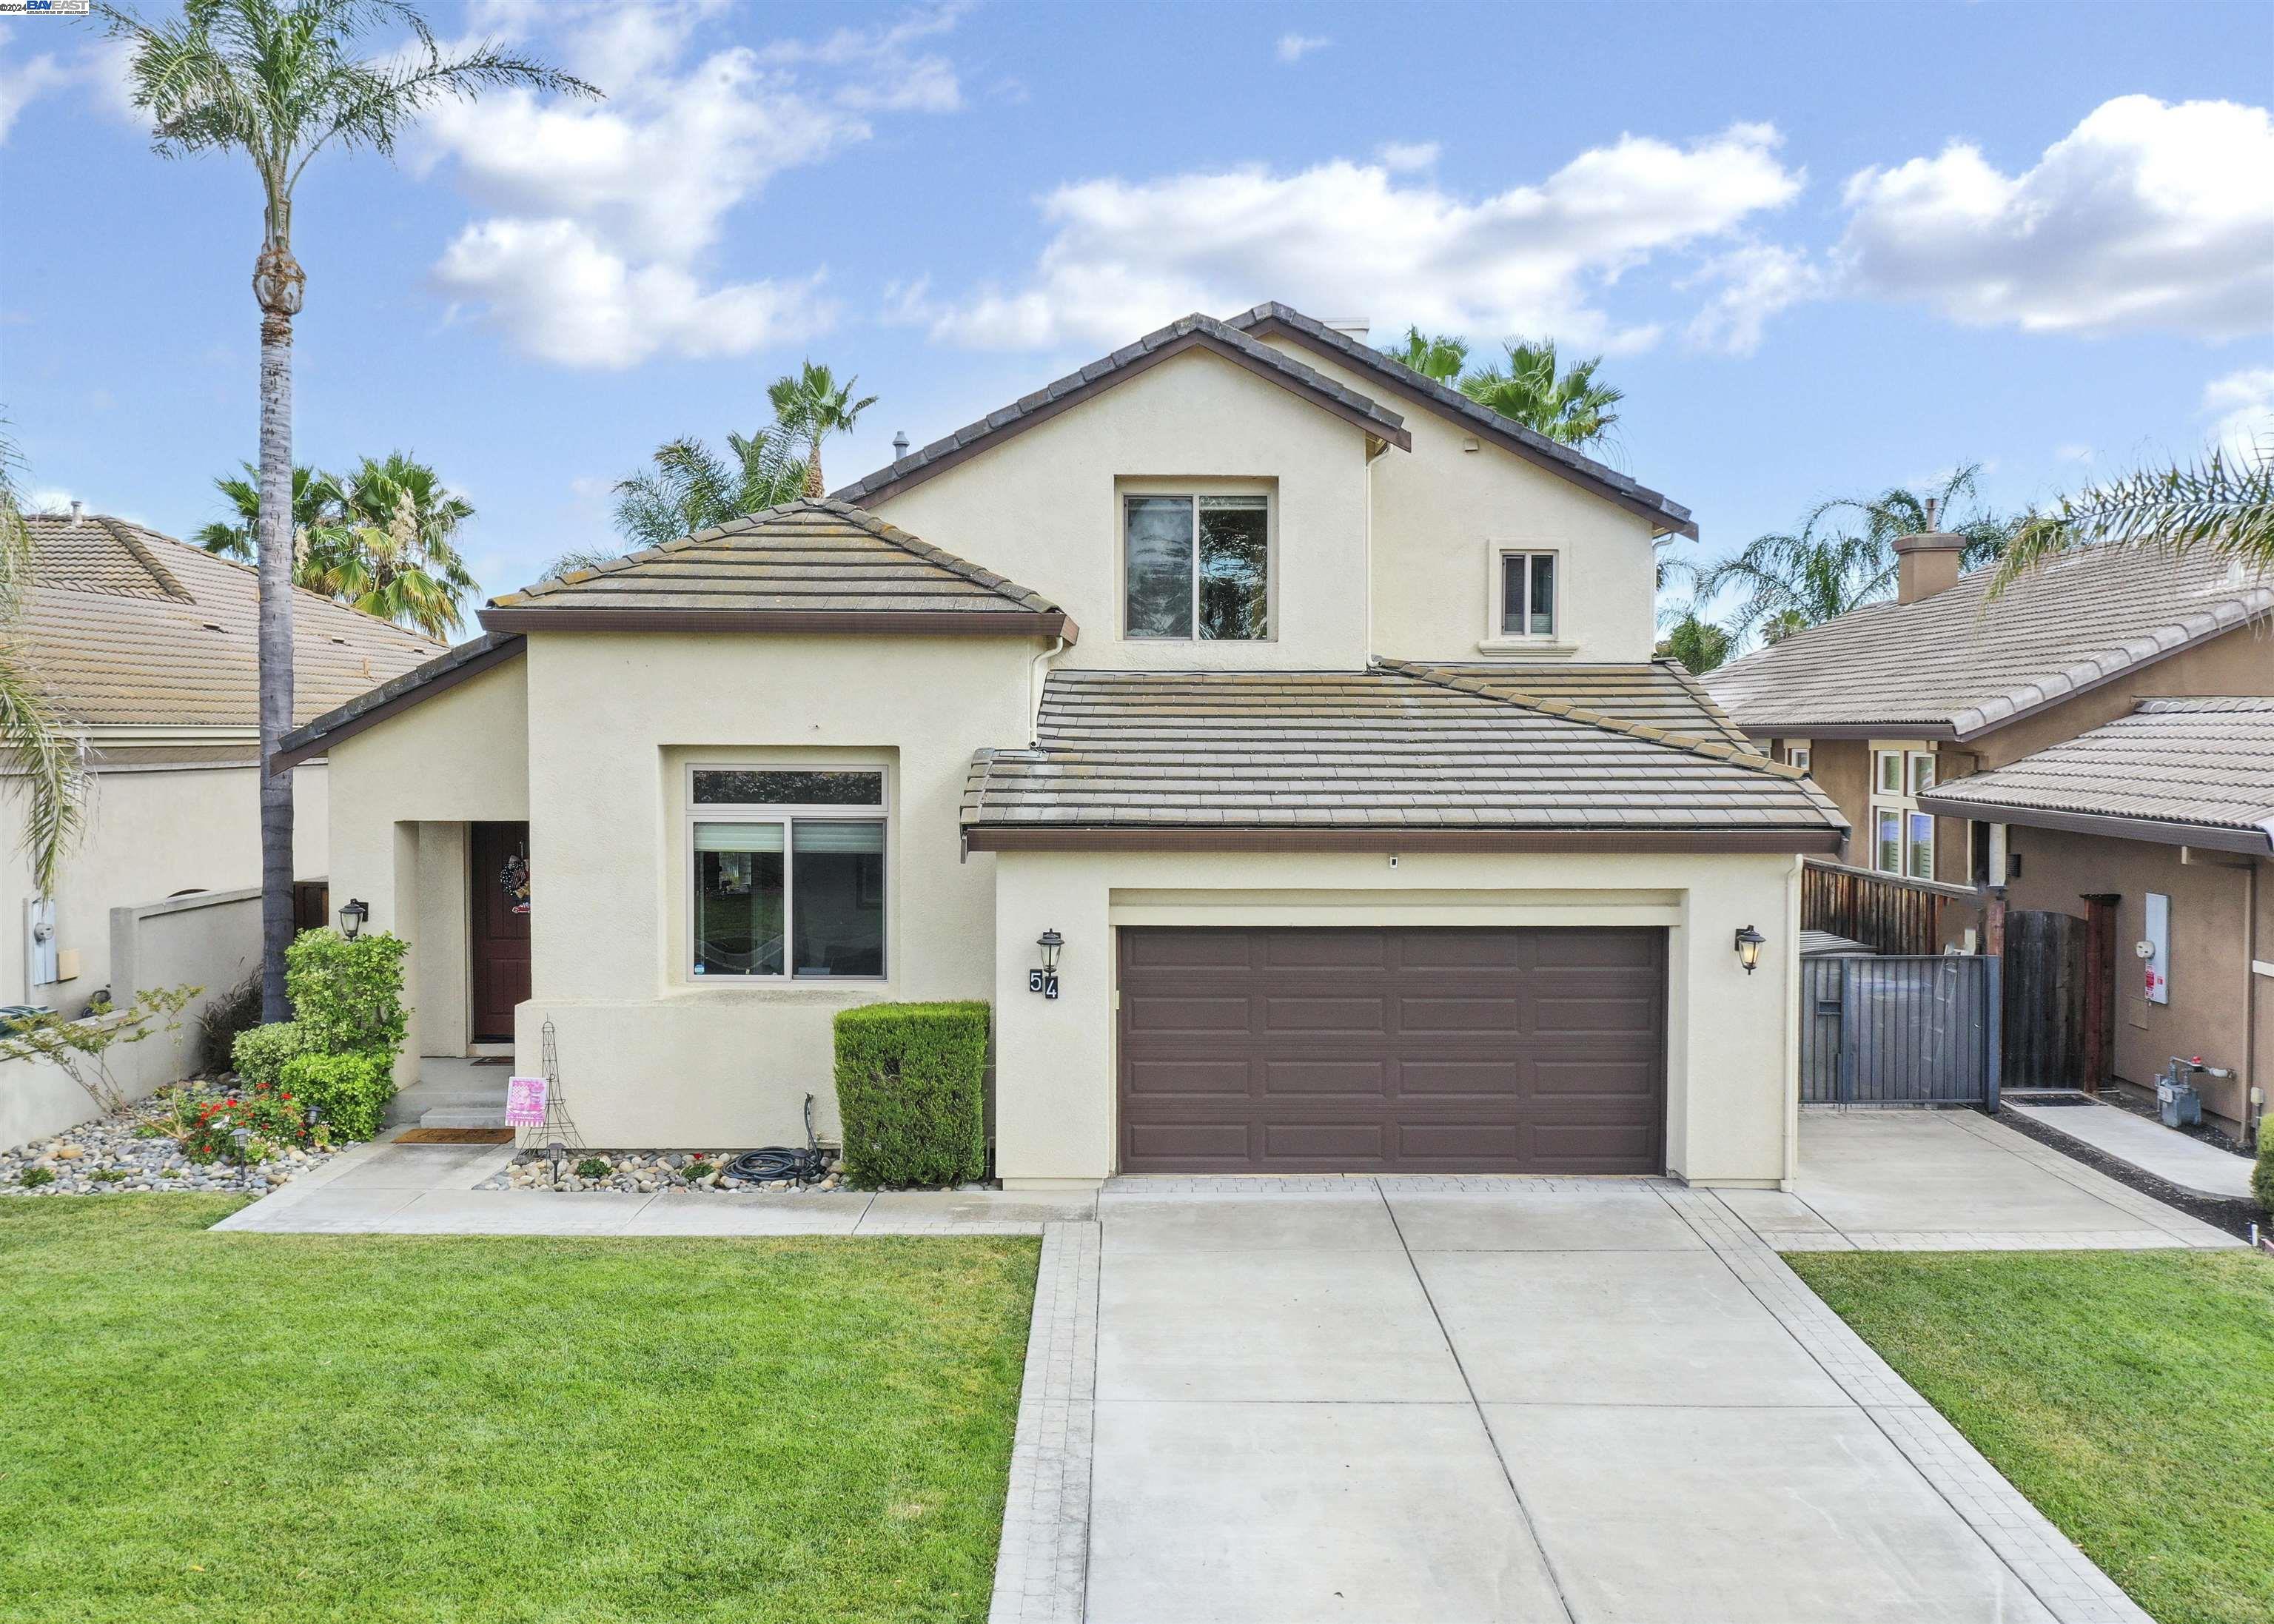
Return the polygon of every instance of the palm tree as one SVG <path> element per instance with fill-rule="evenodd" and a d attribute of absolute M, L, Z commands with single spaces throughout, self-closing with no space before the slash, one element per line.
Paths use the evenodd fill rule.
<path fill-rule="evenodd" d="M 1410 326 L 1399 347 L 1385 348 L 1382 353 L 1428 378 L 1442 383 L 1453 383 L 1465 364 L 1470 346 L 1465 340 L 1451 335 L 1425 335 L 1417 326 Z"/>
<path fill-rule="evenodd" d="M 2231 559 L 2255 574 L 2274 571 L 2274 440 L 2258 444 L 2253 455 L 2231 454 L 2219 447 L 2189 464 L 2144 468 L 2060 501 L 2055 510 L 2025 516 L 2004 551 L 1988 593 L 1992 602 L 2022 575 L 2058 553 L 2087 545 L 2160 547 L 2176 557 L 2198 548 Z"/>
<path fill-rule="evenodd" d="M 1505 364 L 1490 363 L 1460 377 L 1457 387 L 1472 400 L 1560 443 L 1580 448 L 1608 440 L 1618 418 L 1615 409 L 1624 391 L 1595 381 L 1600 356 L 1560 370 L 1555 340 L 1531 341 L 1518 338 L 1504 343 Z"/>
<path fill-rule="evenodd" d="M 727 440 L 733 460 L 721 458 L 699 440 L 688 436 L 659 446 L 653 455 L 654 470 L 617 484 L 616 524 L 620 532 L 635 548 L 657 546 L 706 528 L 794 500 L 808 492 L 811 469 L 798 453 L 790 429 L 778 423 L 750 436 L 729 432 Z"/>
<path fill-rule="evenodd" d="M 214 484 L 228 503 L 236 522 L 211 521 L 191 537 L 192 543 L 215 554 L 249 563 L 257 556 L 260 494 L 258 469 L 249 463 L 242 465 L 245 477 L 225 476 L 216 477 Z M 295 465 L 291 479 L 291 514 L 296 560 L 305 557 L 307 533 L 323 520 L 325 510 L 320 472 L 305 465 Z"/>
<path fill-rule="evenodd" d="M 1702 675 L 1717 668 L 1728 659 L 1733 641 L 1728 632 L 1690 610 L 1675 619 L 1653 651 L 1656 657 L 1675 658 L 1693 675 Z"/>
<path fill-rule="evenodd" d="M 424 110 L 442 99 L 513 86 L 590 94 L 593 87 L 546 64 L 483 44 L 446 58 L 421 14 L 403 0 L 186 0 L 178 19 L 147 25 L 130 11 L 102 4 L 111 34 L 129 44 L 132 104 L 153 118 L 154 148 L 169 158 L 205 151 L 242 151 L 252 162 L 263 188 L 263 235 L 251 280 L 261 314 L 259 512 L 260 746 L 264 766 L 293 721 L 290 521 L 292 320 L 303 307 L 305 275 L 292 254 L 291 220 L 297 186 L 312 159 L 330 146 L 391 155 L 397 136 Z M 293 813 L 290 774 L 262 772 L 263 1020 L 287 1017 L 283 955 L 293 934 Z M 412 38 L 368 59 L 356 53 L 372 34 L 406 29 Z"/>
<path fill-rule="evenodd" d="M 1837 498 L 1820 502 L 1807 514 L 1798 532 L 1763 534 L 1733 557 L 1698 573 L 1696 599 L 1708 603 L 1733 586 L 1744 595 L 1736 613 L 1721 624 L 1739 642 L 1757 631 L 1767 643 L 1883 599 L 1894 591 L 1898 572 L 1893 542 L 1901 535 L 1942 528 L 1967 538 L 1962 565 L 1996 558 L 2017 524 L 1977 508 L 1962 519 L 1947 517 L 1958 502 L 1975 498 L 1980 465 L 1972 463 L 1950 473 L 1931 495 L 1894 486 L 1873 498 Z"/>
<path fill-rule="evenodd" d="M 22 515 L 14 476 L 21 462 L 11 440 L 0 435 L 0 761 L 9 771 L 11 789 L 26 803 L 21 846 L 30 862 L 34 891 L 40 897 L 52 896 L 62 861 L 81 828 L 86 784 L 79 742 L 64 729 L 23 654 L 20 641 L 4 633 L 20 614 L 33 569 L 33 547 Z"/>
<path fill-rule="evenodd" d="M 478 590 L 453 540 L 459 527 L 475 515 L 471 505 L 443 486 L 433 469 L 398 452 L 381 461 L 367 457 L 344 481 L 325 475 L 319 493 L 322 515 L 309 532 L 305 557 L 298 566 L 299 585 L 443 642 L 463 624 L 459 602 Z"/>
<path fill-rule="evenodd" d="M 840 388 L 835 382 L 831 368 L 805 361 L 799 376 L 785 376 L 770 387 L 769 395 L 779 425 L 806 444 L 808 454 L 803 494 L 818 498 L 825 492 L 822 471 L 821 444 L 828 434 L 851 430 L 861 413 L 877 401 L 874 395 L 854 402 L 851 395 L 858 378 L 849 378 Z"/>

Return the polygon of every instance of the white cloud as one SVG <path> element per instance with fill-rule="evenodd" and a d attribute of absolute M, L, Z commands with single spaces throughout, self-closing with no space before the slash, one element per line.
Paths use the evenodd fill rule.
<path fill-rule="evenodd" d="M 630 7 L 505 0 L 478 11 L 475 20 L 495 35 L 546 28 L 538 47 L 609 92 L 604 102 L 543 98 L 517 91 L 437 107 L 425 129 L 425 168 L 449 161 L 459 183 L 493 214 L 465 227 L 433 269 L 440 287 L 498 325 L 522 350 L 562 365 L 625 368 L 661 352 L 690 357 L 742 354 L 825 330 L 833 312 L 812 271 L 718 283 L 706 274 L 728 219 L 785 169 L 817 163 L 872 135 L 874 117 L 954 110 L 962 102 L 953 64 L 915 46 L 953 26 L 953 9 L 919 11 L 888 26 L 841 29 L 822 39 L 699 51 L 698 38 L 718 0 Z"/>
<path fill-rule="evenodd" d="M 1683 286 L 1717 285 L 1718 291 L 1690 321 L 1684 337 L 1692 347 L 1734 356 L 1750 355 L 1758 347 L 1767 318 L 1797 303 L 1823 297 L 1826 282 L 1822 271 L 1798 251 L 1767 244 L 1748 244 L 1712 259 Z"/>
<path fill-rule="evenodd" d="M 764 280 L 705 289 L 689 272 L 665 261 L 634 266 L 576 221 L 502 218 L 468 225 L 435 267 L 441 284 L 480 299 L 522 350 L 542 359 L 572 366 L 629 368 L 661 353 L 689 357 L 744 355 L 772 345 L 795 342 L 828 330 L 835 307 L 821 295 L 822 272 L 789 282 Z"/>
<path fill-rule="evenodd" d="M 70 84 L 74 77 L 51 53 L 41 53 L 20 61 L 10 57 L 0 57 L 0 143 L 4 143 L 17 119 L 30 103 Z"/>
<path fill-rule="evenodd" d="M 106 40 L 60 55 L 45 51 L 19 59 L 14 52 L 0 52 L 0 146 L 5 143 L 19 117 L 34 102 L 74 89 L 87 92 L 99 110 L 114 118 L 140 126 L 144 117 L 132 107 L 132 87 L 125 71 L 130 49 L 124 42 Z"/>
<path fill-rule="evenodd" d="M 958 303 L 934 303 L 920 287 L 904 299 L 903 316 L 927 320 L 937 338 L 983 347 L 1049 347 L 1070 341 L 1118 343 L 1195 309 L 1225 313 L 1268 299 L 1466 333 L 1550 333 L 1576 347 L 1633 350 L 1655 338 L 1653 327 L 1615 326 L 1595 301 L 1602 287 L 1659 253 L 1719 237 L 1796 196 L 1803 178 L 1777 159 L 1778 134 L 1768 125 L 1743 124 L 1686 147 L 1635 135 L 1583 153 L 1543 181 L 1476 199 L 1455 195 L 1426 180 L 1400 181 L 1387 165 L 1331 162 L 1291 175 L 1253 166 L 1133 183 L 1108 177 L 1064 186 L 1041 201 L 1054 233 L 1024 286 L 985 289 Z"/>
<path fill-rule="evenodd" d="M 1327 37 L 1306 35 L 1289 31 L 1279 36 L 1276 45 L 1276 56 L 1280 64 L 1291 65 L 1298 63 L 1305 56 L 1330 45 L 1333 41 Z"/>
<path fill-rule="evenodd" d="M 2242 369 L 2213 380 L 2204 388 L 2202 411 L 2216 419 L 2212 432 L 2220 448 L 2231 458 L 2248 462 L 2259 461 L 2274 445 L 2274 365 Z"/>
<path fill-rule="evenodd" d="M 2130 94 L 2102 103 L 2022 174 L 2003 174 L 1974 145 L 1953 141 L 1939 156 L 1860 171 L 1845 186 L 1850 217 L 1839 251 L 1848 284 L 1858 292 L 1927 302 L 1962 322 L 2086 334 L 2157 327 L 2213 339 L 2266 328 L 2274 312 L 2274 128 L 2266 109 L 2223 102 L 2166 102 Z"/>
<path fill-rule="evenodd" d="M 1377 150 L 1378 159 L 1384 168 L 1393 172 L 1412 172 L 1428 169 L 1435 165 L 1441 154 L 1440 143 L 1434 142 L 1384 142 Z"/>

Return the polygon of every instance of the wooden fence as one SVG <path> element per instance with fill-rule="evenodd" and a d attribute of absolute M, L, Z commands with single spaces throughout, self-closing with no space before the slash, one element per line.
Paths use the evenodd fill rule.
<path fill-rule="evenodd" d="M 1801 929 L 1823 931 L 1863 943 L 1882 954 L 1915 955 L 1939 953 L 1942 948 L 1941 910 L 1947 901 L 1977 902 L 1980 895 L 1971 888 L 1904 877 L 1811 858 L 1803 861 Z"/>

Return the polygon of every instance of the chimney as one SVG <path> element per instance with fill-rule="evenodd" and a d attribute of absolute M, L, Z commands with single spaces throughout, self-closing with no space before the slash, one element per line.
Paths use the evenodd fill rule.
<path fill-rule="evenodd" d="M 910 442 L 904 430 L 896 432 L 892 443 L 895 462 L 905 459 L 908 454 Z"/>
<path fill-rule="evenodd" d="M 70 503 L 70 523 L 72 528 L 79 528 L 82 522 L 84 501 L 74 498 Z"/>
<path fill-rule="evenodd" d="M 1939 530 L 1939 502 L 1930 498 L 1925 505 L 1926 530 L 1897 537 L 1893 543 L 1898 564 L 1897 602 L 1905 605 L 1928 598 L 1956 584 L 1960 575 L 1960 555 L 1966 538 L 1962 535 Z"/>
<path fill-rule="evenodd" d="M 1370 320 L 1366 317 L 1351 317 L 1321 319 L 1321 325 L 1360 344 L 1367 343 L 1370 331 Z"/>

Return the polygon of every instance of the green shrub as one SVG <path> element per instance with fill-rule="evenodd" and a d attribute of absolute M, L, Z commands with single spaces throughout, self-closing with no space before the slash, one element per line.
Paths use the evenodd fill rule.
<path fill-rule="evenodd" d="M 577 1162 L 575 1171 L 577 1177 L 590 1180 L 606 1177 L 614 1171 L 611 1164 L 604 1159 L 597 1157 L 588 1157 Z"/>
<path fill-rule="evenodd" d="M 291 1092 L 263 1087 L 245 1091 L 238 1096 L 207 1099 L 198 1108 L 179 1140 L 187 1159 L 204 1165 L 222 1158 L 255 1163 L 272 1160 L 283 1147 L 305 1144 L 310 1137 L 303 1107 Z M 232 1135 L 238 1127 L 249 1130 L 252 1136 L 241 1154 Z"/>
<path fill-rule="evenodd" d="M 56 1177 L 50 1169 L 34 1167 L 26 1169 L 19 1176 L 19 1183 L 25 1187 L 39 1187 L 53 1183 Z"/>
<path fill-rule="evenodd" d="M 200 1069 L 210 1076 L 231 1068 L 236 1040 L 240 1034 L 261 1024 L 261 989 L 257 971 L 212 1000 L 198 1016 Z"/>
<path fill-rule="evenodd" d="M 2274 1123 L 2274 1116 L 2261 1118 L 2258 1129 L 2259 1147 L 2252 1179 L 2252 1191 L 2260 1206 L 2274 1216 L 2274 1139 L 2268 1137 L 2268 1125 Z"/>
<path fill-rule="evenodd" d="M 842 1011 L 834 1018 L 835 1080 L 843 1132 L 844 1174 L 847 1183 L 864 1188 L 956 1184 L 983 1177 L 985 1159 L 984 1086 L 990 1007 L 983 1002 L 874 1004 Z"/>
<path fill-rule="evenodd" d="M 407 1029 L 407 1011 L 403 1003 L 403 965 L 409 944 L 389 932 L 364 936 L 351 941 L 329 928 L 303 931 L 287 951 L 287 989 L 307 1052 L 334 1055 L 370 1055 L 391 1064 L 402 1049 Z"/>
<path fill-rule="evenodd" d="M 717 1170 L 715 1165 L 706 1161 L 697 1161 L 688 1164 L 680 1169 L 681 1176 L 689 1182 L 695 1182 L 709 1177 Z"/>
<path fill-rule="evenodd" d="M 303 1029 L 297 1022 L 278 1022 L 255 1026 L 237 1035 L 232 1051 L 233 1068 L 246 1088 L 279 1088 L 286 1064 L 310 1048 Z"/>
<path fill-rule="evenodd" d="M 374 1138 L 382 1125 L 387 1105 L 395 1093 L 391 1063 L 372 1055 L 302 1053 L 290 1059 L 282 1069 L 282 1086 L 304 1108 L 319 1109 L 335 1139 L 361 1140 Z"/>

